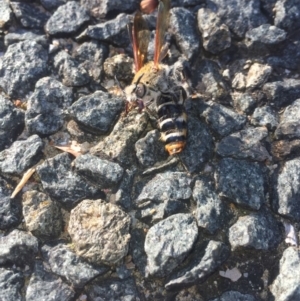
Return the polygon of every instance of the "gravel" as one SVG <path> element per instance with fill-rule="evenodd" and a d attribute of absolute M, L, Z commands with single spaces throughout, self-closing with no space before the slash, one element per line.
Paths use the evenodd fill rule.
<path fill-rule="evenodd" d="M 188 92 L 184 105 L 187 117 L 186 145 L 181 153 L 171 156 L 166 152 L 153 104 L 142 111 L 139 107 L 131 108 L 123 91 L 135 75 L 133 50 L 128 28 L 141 1 L 99 0 L 40 0 L 12 1 L 0 0 L 0 300 L 58 300 L 81 301 L 94 300 L 113 301 L 136 300 L 212 301 L 257 300 L 292 301 L 300 299 L 298 247 L 288 245 L 299 237 L 300 205 L 300 134 L 299 130 L 300 98 L 300 7 L 297 0 L 172 0 L 165 42 L 168 50 L 161 63 L 169 66 L 170 73 Z M 145 17 L 151 32 L 146 59 L 153 60 L 157 11 Z M 15 197 L 10 197 L 27 171 L 33 167 L 35 171 Z M 284 230 L 285 225 L 293 226 L 296 238 L 285 239 Z M 146 5 L 156 1 L 144 0 Z"/>

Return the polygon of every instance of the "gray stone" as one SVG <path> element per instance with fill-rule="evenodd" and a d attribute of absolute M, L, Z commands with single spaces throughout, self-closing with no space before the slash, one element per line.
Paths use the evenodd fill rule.
<path fill-rule="evenodd" d="M 23 298 L 21 294 L 21 288 L 22 288 L 24 284 L 24 280 L 21 273 L 16 271 L 3 268 L 0 268 L 0 300 L 3 301 L 12 301 L 10 300 L 19 301 L 23 301 Z"/>
<path fill-rule="evenodd" d="M 11 0 L 10 4 L 15 16 L 25 28 L 43 28 L 49 17 L 49 15 L 42 11 L 39 7 L 32 4 L 19 2 L 12 2 Z"/>
<path fill-rule="evenodd" d="M 93 183 L 93 184 L 101 189 L 111 189 L 116 188 L 121 179 L 124 172 L 123 168 L 119 164 L 103 159 L 102 159 L 90 154 L 82 154 L 75 159 L 73 163 L 75 170 L 80 176 L 84 178 L 89 182 Z"/>
<path fill-rule="evenodd" d="M 21 209 L 19 204 L 15 199 L 11 199 L 12 189 L 12 188 L 4 179 L 0 178 L 0 229 L 3 230 L 7 229 L 19 223 L 21 218 Z"/>
<path fill-rule="evenodd" d="M 283 236 L 280 230 L 277 222 L 273 216 L 269 213 L 265 212 L 261 212 L 259 213 L 252 213 L 252 214 L 240 217 L 236 223 L 232 225 L 229 229 L 229 239 L 231 246 L 233 250 L 239 248 L 247 247 L 254 248 L 260 250 L 268 250 L 276 248 L 282 240 Z"/>
<path fill-rule="evenodd" d="M 175 8 L 171 9 L 170 16 L 170 28 L 174 36 L 176 43 L 178 46 L 181 53 L 188 59 L 190 59 L 197 56 L 199 51 L 199 42 L 200 42 L 198 33 L 196 29 L 196 21 L 192 13 L 188 10 L 184 8 L 178 7 L 180 8 Z M 181 25 L 184 24 L 184 26 Z"/>
<path fill-rule="evenodd" d="M 22 29 L 18 29 L 18 30 L 11 32 L 7 33 L 4 38 L 4 42 L 5 46 L 8 46 L 12 44 L 28 40 L 37 42 L 38 43 L 45 47 L 49 46 L 48 45 L 48 41 L 46 35 L 45 35 L 40 31 L 34 30 L 30 31 Z"/>
<path fill-rule="evenodd" d="M 119 14 L 115 19 L 95 25 L 91 25 L 79 35 L 77 39 L 84 39 L 87 37 L 98 40 L 103 41 L 110 43 L 119 47 L 126 47 L 130 43 L 130 39 L 127 30 L 127 26 L 130 20 L 128 15 L 124 14 Z"/>
<path fill-rule="evenodd" d="M 35 258 L 37 254 L 38 250 L 38 241 L 35 237 L 30 234 L 26 232 L 15 229 L 7 235 L 0 237 L 0 265 L 7 264 L 18 264 L 22 265 L 31 263 Z"/>
<path fill-rule="evenodd" d="M 34 41 L 24 41 L 9 46 L 3 57 L 0 61 L 0 85 L 10 97 L 24 99 L 29 92 L 34 88 L 35 82 L 47 74 L 48 62 L 48 53 L 42 46 Z"/>
<path fill-rule="evenodd" d="M 70 1 L 65 4 L 58 7 L 54 14 L 50 17 L 45 27 L 46 32 L 50 34 L 50 35 L 65 34 L 75 33 L 83 24 L 90 20 L 89 12 L 77 2 L 73 1 Z"/>
<path fill-rule="evenodd" d="M 134 178 L 136 173 L 136 168 L 131 168 L 133 169 L 129 169 L 125 170 L 118 190 L 117 191 L 112 197 L 112 202 L 118 205 L 127 210 L 131 208 L 132 204 L 132 200 L 131 193 L 133 185 Z"/>
<path fill-rule="evenodd" d="M 36 261 L 34 271 L 29 281 L 26 291 L 26 300 L 60 300 L 69 301 L 73 300 L 75 293 L 73 289 L 65 283 L 58 277 L 52 273 L 48 272 L 43 265 L 42 261 Z"/>
<path fill-rule="evenodd" d="M 54 63 L 53 63 L 56 70 L 64 85 L 73 87 L 82 86 L 88 83 L 90 80 L 88 73 L 84 67 L 76 60 L 67 53 L 66 51 L 62 50 L 54 57 Z"/>
<path fill-rule="evenodd" d="M 76 254 L 82 257 L 92 263 L 97 264 L 107 263 L 108 264 L 114 264 L 120 261 L 123 257 L 127 255 L 130 237 L 129 230 L 131 220 L 129 216 L 117 206 L 100 200 L 84 200 L 71 211 L 68 230 L 75 248 Z"/>
<path fill-rule="evenodd" d="M 247 1 L 249 0 L 212 0 L 208 2 L 207 8 L 217 12 L 217 14 L 221 19 L 221 21 L 225 23 L 234 34 L 241 38 L 245 35 L 245 32 L 252 28 L 256 27 L 267 22 L 266 17 L 262 13 L 260 9 L 260 0 Z"/>
<path fill-rule="evenodd" d="M 294 155 L 294 156 L 299 154 L 300 148 L 300 139 L 295 139 L 291 141 L 287 140 L 273 141 L 272 145 L 271 152 L 274 158 L 278 160 L 282 160 L 288 158 L 289 158 Z"/>
<path fill-rule="evenodd" d="M 44 144 L 40 137 L 34 135 L 24 140 L 15 141 L 9 148 L 0 152 L 0 171 L 3 173 L 12 174 L 16 174 L 20 175 L 21 174 L 31 167 L 36 164 L 41 157 Z"/>
<path fill-rule="evenodd" d="M 237 72 L 239 73 L 236 73 L 232 81 L 232 88 L 234 88 L 236 90 L 244 90 L 246 87 L 246 76 L 241 72 Z"/>
<path fill-rule="evenodd" d="M 134 60 L 131 58 L 123 54 L 118 54 L 111 57 L 108 57 L 105 61 L 103 67 L 105 76 L 109 79 L 113 79 L 114 81 L 116 76 L 117 80 L 125 84 L 126 85 L 130 85 L 133 77 L 134 76 L 133 69 Z"/>
<path fill-rule="evenodd" d="M 216 54 L 230 47 L 231 43 L 231 35 L 227 25 L 221 23 L 220 19 L 214 12 L 209 9 L 202 8 L 197 11 L 198 28 L 202 34 L 203 43 L 203 47 L 208 51 L 214 54 Z"/>
<path fill-rule="evenodd" d="M 256 128 L 251 127 L 234 133 L 224 138 L 219 142 L 217 146 L 216 151 L 220 156 L 225 157 L 232 157 L 238 159 L 248 159 L 256 161 L 260 161 L 271 160 L 271 157 L 268 152 L 263 142 L 268 136 L 268 130 L 264 127 L 258 127 Z"/>
<path fill-rule="evenodd" d="M 223 202 L 221 201 L 213 187 L 213 186 L 206 178 L 200 178 L 195 181 L 195 184 L 193 190 L 193 198 L 196 203 L 196 207 L 194 215 L 196 219 L 198 226 L 205 229 L 211 234 L 213 234 L 223 226 L 225 213 L 225 207 Z"/>
<path fill-rule="evenodd" d="M 84 68 L 88 73 L 90 78 L 97 83 L 101 81 L 101 77 L 103 66 L 104 61 L 108 55 L 108 46 L 104 43 L 98 41 L 92 40 L 94 41 L 84 42 L 75 50 L 74 57 L 79 63 L 79 68 Z"/>
<path fill-rule="evenodd" d="M 138 8 L 138 3 L 134 0 L 123 1 L 121 0 L 91 0 L 87 1 L 85 0 L 81 0 L 80 2 L 82 6 L 83 6 L 88 10 L 89 10 L 91 14 L 99 19 L 111 16 L 112 15 L 116 15 L 120 13 L 125 13 L 123 12 L 131 13 L 137 10 Z"/>
<path fill-rule="evenodd" d="M 187 256 L 191 250 L 198 235 L 198 229 L 195 221 L 191 214 L 175 214 L 159 222 L 150 228 L 146 235 L 145 244 L 145 251 L 147 255 L 147 265 L 146 269 L 148 274 L 161 277 L 170 274 Z"/>
<path fill-rule="evenodd" d="M 189 7 L 201 4 L 202 3 L 204 3 L 204 0 L 172 0 L 172 6 L 180 6 Z"/>
<path fill-rule="evenodd" d="M 191 182 L 191 178 L 182 172 L 167 172 L 158 174 L 146 184 L 142 188 L 140 193 L 135 201 L 136 205 L 141 206 L 148 202 L 160 203 L 169 200 L 177 201 L 189 199 L 192 195 L 192 191 L 190 187 Z"/>
<path fill-rule="evenodd" d="M 300 122 L 299 118 L 300 114 L 300 98 L 296 100 L 290 105 L 291 106 L 286 107 L 281 117 L 281 120 L 275 132 L 275 138 L 278 139 L 295 139 L 300 138 Z"/>
<path fill-rule="evenodd" d="M 64 205 L 68 207 L 74 207 L 76 203 L 86 198 L 95 198 L 103 196 L 103 194 L 100 190 L 88 183 L 81 177 L 74 172 L 71 165 L 72 161 L 67 153 L 62 153 L 52 158 L 45 160 L 42 164 L 37 167 L 37 173 L 40 178 L 42 184 L 45 192 L 49 194 L 50 197 Z"/>
<path fill-rule="evenodd" d="M 131 166 L 135 156 L 134 148 L 135 144 L 143 134 L 147 126 L 149 116 L 145 113 L 138 114 L 136 111 L 131 111 L 124 117 L 119 119 L 109 136 L 105 137 L 103 141 L 100 142 L 95 146 L 90 149 L 91 154 L 100 156 L 104 153 L 127 167 Z"/>
<path fill-rule="evenodd" d="M 272 69 L 270 66 L 262 64 L 257 63 L 253 63 L 255 64 L 252 64 L 248 72 L 246 79 L 246 88 L 250 89 L 259 88 L 267 81 L 272 71 Z"/>
<path fill-rule="evenodd" d="M 222 136 L 226 136 L 235 131 L 239 130 L 243 127 L 246 122 L 246 116 L 235 113 L 234 111 L 224 106 L 211 101 L 210 101 L 206 103 L 208 107 L 203 111 L 202 116 L 205 117 L 206 121 L 213 130 Z"/>
<path fill-rule="evenodd" d="M 73 98 L 73 94 L 71 89 L 63 85 L 58 81 L 50 77 L 46 77 L 39 80 L 36 84 L 35 90 L 28 101 L 25 118 L 27 127 L 30 133 L 34 133 L 42 135 L 49 135 L 55 133 L 63 126 L 66 109 L 71 105 Z"/>
<path fill-rule="evenodd" d="M 265 200 L 265 177 L 263 168 L 258 163 L 254 163 L 241 160 L 237 160 L 229 158 L 225 158 L 220 161 L 217 171 L 215 173 L 215 177 L 218 189 L 221 197 L 224 197 L 237 204 L 248 207 L 252 209 L 257 210 L 264 204 Z"/>
<path fill-rule="evenodd" d="M 147 222 L 149 222 L 150 219 L 152 223 L 154 223 L 167 217 L 177 213 L 187 211 L 187 206 L 182 200 L 166 199 L 159 203 L 152 202 L 143 204 L 140 209 L 136 211 L 136 217 L 140 220 Z"/>
<path fill-rule="evenodd" d="M 253 113 L 250 123 L 256 126 L 265 126 L 270 130 L 275 130 L 278 125 L 279 121 L 279 117 L 278 114 L 274 108 L 266 105 L 266 106 L 256 108 Z"/>
<path fill-rule="evenodd" d="M 62 230 L 63 223 L 62 222 L 62 215 L 60 209 L 60 207 L 45 194 L 37 191 L 32 190 L 30 191 L 26 191 L 23 195 L 23 214 L 27 230 L 31 232 L 35 236 L 43 238 L 50 238 L 59 236 Z"/>
<path fill-rule="evenodd" d="M 271 292 L 275 298 L 276 301 L 294 301 L 300 299 L 300 289 L 299 285 L 300 273 L 299 275 L 300 267 L 300 253 L 298 249 L 293 247 L 289 247 L 284 251 L 280 261 L 280 268 L 279 273 L 273 283 L 270 287 Z"/>
<path fill-rule="evenodd" d="M 298 158 L 286 162 L 279 172 L 278 170 L 274 175 L 273 188 L 273 194 L 272 203 L 274 211 L 275 211 L 282 215 L 297 221 L 300 221 L 300 206 L 299 202 L 300 190 L 300 159 Z"/>
<path fill-rule="evenodd" d="M 239 92 L 230 93 L 233 100 L 234 107 L 238 112 L 247 113 L 247 114 L 251 112 L 256 105 L 257 103 L 254 97 L 248 92 L 243 93 Z"/>
<path fill-rule="evenodd" d="M 9 2 L 5 0 L 1 0 L 0 3 L 0 28 L 5 28 L 11 21 L 12 13 L 9 4 Z"/>
<path fill-rule="evenodd" d="M 196 74 L 194 75 L 197 83 L 200 82 L 203 87 L 203 94 L 209 96 L 213 101 L 228 102 L 229 98 L 229 93 L 230 89 L 228 85 L 224 80 L 221 74 L 221 71 L 219 66 L 215 61 L 205 59 L 200 61 L 200 63 L 195 66 Z"/>
<path fill-rule="evenodd" d="M 211 157 L 213 152 L 214 146 L 213 140 L 207 126 L 197 118 L 196 118 L 191 115 L 188 118 L 188 122 L 187 141 L 186 146 L 182 153 L 179 155 L 183 163 L 190 173 L 198 172 L 202 169 L 204 165 Z"/>
<path fill-rule="evenodd" d="M 252 53 L 259 54 L 259 52 L 262 54 L 267 53 L 272 50 L 272 46 L 283 42 L 286 38 L 287 33 L 283 30 L 273 25 L 268 24 L 264 24 L 252 29 L 246 32 L 245 40 L 245 44 Z"/>
<path fill-rule="evenodd" d="M 161 135 L 159 131 L 157 130 L 152 130 L 147 133 L 146 136 L 137 141 L 135 144 L 136 155 L 139 162 L 143 167 L 148 167 L 152 166 L 156 163 L 167 159 L 167 152 L 165 151 L 164 144 L 160 139 Z"/>
<path fill-rule="evenodd" d="M 85 292 L 90 300 L 102 300 L 104 295 L 105 301 L 127 301 L 142 300 L 136 285 L 134 279 L 130 278 L 125 280 L 115 279 L 111 279 L 98 283 L 94 283 L 90 285 L 86 286 Z"/>
<path fill-rule="evenodd" d="M 104 266 L 95 266 L 88 263 L 83 260 L 74 253 L 72 251 L 68 246 L 62 243 L 54 245 L 43 245 L 42 250 L 43 257 L 45 261 L 50 267 L 53 273 L 60 276 L 65 278 L 69 282 L 71 283 L 73 287 L 80 288 L 84 286 L 88 282 L 94 278 L 106 272 L 108 268 Z"/>
<path fill-rule="evenodd" d="M 40 1 L 43 6 L 44 7 L 48 10 L 52 10 L 57 8 L 62 5 L 66 3 L 69 0 L 40 0 Z"/>
<path fill-rule="evenodd" d="M 196 250 L 197 256 L 195 253 L 192 262 L 184 269 L 171 276 L 171 280 L 166 283 L 165 287 L 168 289 L 176 288 L 179 285 L 183 286 L 186 285 L 190 285 L 195 283 L 204 281 L 223 264 L 230 255 L 230 251 L 228 247 L 224 243 L 216 241 L 210 240 L 204 247 L 202 250 Z M 198 255 L 201 254 L 201 256 Z"/>
<path fill-rule="evenodd" d="M 132 257 L 132 259 L 136 266 L 138 271 L 145 277 L 146 273 L 147 259 L 147 257 L 144 251 L 144 247 L 145 237 L 146 234 L 144 230 L 140 228 L 133 228 L 131 231 L 131 236 L 129 253 Z"/>
<path fill-rule="evenodd" d="M 280 1 L 277 1 L 275 7 L 274 6 L 275 13 L 274 24 L 279 27 L 291 32 L 295 31 L 298 28 L 300 28 L 300 18 L 299 20 L 300 11 L 299 2 L 296 0 L 284 0 Z"/>
<path fill-rule="evenodd" d="M 124 279 L 128 279 L 131 275 L 131 273 L 129 269 L 127 269 L 125 264 L 122 264 L 117 267 L 116 266 L 116 271 L 118 275 L 119 278 L 123 280 Z"/>
<path fill-rule="evenodd" d="M 300 93 L 300 80 L 291 78 L 289 79 L 283 79 L 283 81 L 279 81 L 266 83 L 263 87 L 263 91 L 264 91 L 266 95 L 268 100 L 273 103 L 278 108 L 290 104 L 299 97 Z"/>
<path fill-rule="evenodd" d="M 9 147 L 17 137 L 23 130 L 25 122 L 24 121 L 24 113 L 22 110 L 15 108 L 11 101 L 0 92 L 0 117 L 1 121 L 0 126 L 0 151 L 4 150 L 4 149 Z"/>
<path fill-rule="evenodd" d="M 237 291 L 228 291 L 224 293 L 219 297 L 214 299 L 210 299 L 209 301 L 234 301 L 232 300 L 239 301 L 258 301 L 255 297 L 249 294 L 243 294 Z"/>
<path fill-rule="evenodd" d="M 273 18 L 274 16 L 274 7 L 277 1 L 278 0 L 261 0 L 262 6 L 266 15 L 267 15 L 269 19 Z"/>
<path fill-rule="evenodd" d="M 73 103 L 69 110 L 70 113 L 76 121 L 90 129 L 94 132 L 99 133 L 107 133 L 121 112 L 124 108 L 124 101 L 119 98 L 113 97 L 109 94 L 102 91 L 97 91 L 92 94 L 85 96 L 80 97 L 77 101 Z"/>

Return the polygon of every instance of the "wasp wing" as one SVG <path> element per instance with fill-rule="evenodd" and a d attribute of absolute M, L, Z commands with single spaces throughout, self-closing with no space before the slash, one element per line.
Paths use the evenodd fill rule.
<path fill-rule="evenodd" d="M 147 26 L 146 22 L 140 12 L 136 12 L 134 19 L 133 24 L 129 25 L 129 31 L 133 48 L 134 60 L 135 66 L 135 70 L 136 72 L 140 70 L 143 66 L 145 62 L 147 57 L 148 47 L 150 37 L 150 33 Z"/>
<path fill-rule="evenodd" d="M 140 4 L 141 11 L 144 13 L 149 14 L 156 9 L 159 3 L 159 0 L 142 0 Z"/>
<path fill-rule="evenodd" d="M 158 7 L 158 11 L 156 27 L 155 45 L 154 62 L 155 67 L 157 67 L 160 62 L 160 59 L 164 56 L 160 54 L 163 50 L 164 40 L 165 35 L 169 22 L 170 2 L 170 0 L 161 0 L 159 3 Z"/>

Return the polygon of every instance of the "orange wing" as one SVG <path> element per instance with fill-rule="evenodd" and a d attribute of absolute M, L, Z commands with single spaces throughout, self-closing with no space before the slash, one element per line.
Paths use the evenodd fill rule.
<path fill-rule="evenodd" d="M 170 2 L 170 0 L 160 0 L 158 7 L 158 11 L 156 27 L 155 45 L 154 62 L 155 67 L 157 67 L 162 57 L 161 54 L 164 43 L 164 39 L 165 35 L 169 22 Z"/>
<path fill-rule="evenodd" d="M 148 47 L 150 37 L 150 33 L 148 29 L 147 25 L 141 13 L 137 12 L 134 17 L 133 26 L 131 25 L 129 28 L 131 40 L 133 47 L 134 58 L 135 68 L 136 72 L 140 70 L 143 66 L 145 62 L 147 57 Z"/>
<path fill-rule="evenodd" d="M 159 3 L 159 0 L 142 0 L 140 4 L 141 11 L 144 13 L 149 14 L 156 9 Z"/>

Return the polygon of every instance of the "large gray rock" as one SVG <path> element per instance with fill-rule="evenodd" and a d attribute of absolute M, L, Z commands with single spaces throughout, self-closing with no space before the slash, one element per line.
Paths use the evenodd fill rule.
<path fill-rule="evenodd" d="M 63 125 L 66 113 L 66 109 L 70 106 L 73 100 L 73 94 L 71 88 L 65 87 L 63 84 L 51 77 L 46 77 L 39 80 L 36 84 L 34 93 L 31 96 L 28 101 L 25 117 L 26 125 L 30 133 L 35 133 L 41 135 L 49 135 L 54 133 L 60 129 Z"/>
<path fill-rule="evenodd" d="M 0 127 L 0 152 L 4 149 L 9 147 L 17 137 L 22 131 L 24 127 L 24 113 L 22 110 L 15 108 L 12 102 L 6 97 L 1 93 L 0 96 L 0 116 L 1 120 Z"/>
<path fill-rule="evenodd" d="M 220 265 L 224 263 L 229 256 L 230 252 L 229 248 L 224 243 L 216 241 L 211 240 L 204 245 L 204 250 L 195 250 L 197 255 L 194 255 L 192 260 L 188 267 L 182 270 L 171 276 L 171 280 L 164 286 L 168 289 L 176 288 L 178 285 L 183 286 L 188 286 L 195 283 L 205 281 L 211 274 L 217 270 Z M 201 256 L 198 256 L 200 252 Z"/>
<path fill-rule="evenodd" d="M 286 162 L 281 169 L 274 174 L 273 187 L 273 194 L 272 201 L 273 209 L 280 214 L 293 219 L 300 222 L 300 206 L 299 202 L 300 192 L 300 161 L 299 157 L 294 159 Z"/>
<path fill-rule="evenodd" d="M 119 98 L 113 97 L 109 94 L 102 91 L 97 91 L 92 94 L 85 96 L 80 97 L 77 101 L 72 104 L 69 111 L 76 121 L 97 133 L 107 133 L 123 109 L 124 107 L 124 101 Z"/>
<path fill-rule="evenodd" d="M 80 288 L 84 286 L 88 282 L 92 279 L 106 272 L 108 268 L 104 266 L 95 266 L 85 261 L 74 253 L 68 246 L 62 243 L 54 245 L 44 245 L 42 248 L 42 252 L 44 260 L 48 263 L 53 273 L 65 278 L 75 287 Z"/>
<path fill-rule="evenodd" d="M 103 193 L 97 188 L 89 183 L 73 171 L 71 165 L 72 161 L 70 157 L 67 153 L 62 153 L 52 158 L 45 160 L 42 164 L 37 167 L 37 173 L 39 176 L 43 187 L 45 192 L 49 194 L 50 197 L 67 207 L 73 207 L 80 201 L 86 198 L 92 198 L 103 197 Z"/>
<path fill-rule="evenodd" d="M 196 30 L 196 21 L 192 13 L 188 10 L 180 7 L 181 8 L 172 8 L 170 16 L 170 27 L 173 34 L 175 38 L 176 43 L 183 54 L 187 59 L 190 59 L 198 54 L 199 48 L 199 42 L 200 42 L 198 33 Z M 184 26 L 181 25 L 184 24 Z"/>
<path fill-rule="evenodd" d="M 65 34 L 75 33 L 80 27 L 90 19 L 90 16 L 87 10 L 76 1 L 70 1 L 63 5 L 59 6 L 58 8 L 48 21 L 45 27 L 45 29 L 50 35 Z"/>
<path fill-rule="evenodd" d="M 21 288 L 22 288 L 24 284 L 24 280 L 21 273 L 16 271 L 3 268 L 0 268 L 0 300 L 3 301 L 8 301 L 12 300 L 17 301 L 23 301 L 23 298 L 21 294 Z"/>
<path fill-rule="evenodd" d="M 38 251 L 38 240 L 32 235 L 26 232 L 15 229 L 7 235 L 0 237 L 0 264 L 15 264 L 22 265 L 32 263 L 36 256 Z"/>
<path fill-rule="evenodd" d="M 265 180 L 264 169 L 259 164 L 245 161 L 243 160 L 237 160 L 229 158 L 225 158 L 220 161 L 217 171 L 215 173 L 215 177 L 217 186 L 220 196 L 224 197 L 237 204 L 248 207 L 257 211 L 265 203 Z"/>
<path fill-rule="evenodd" d="M 197 225 L 191 214 L 175 214 L 163 220 L 151 227 L 147 233 L 145 243 L 145 251 L 147 255 L 147 265 L 146 269 L 148 274 L 162 277 L 171 273 L 187 256 L 191 250 L 198 235 Z"/>
<path fill-rule="evenodd" d="M 299 139 L 300 137 L 300 122 L 299 118 L 300 114 L 300 98 L 296 100 L 293 103 L 285 109 L 281 117 L 281 120 L 275 132 L 275 135 L 276 139 Z"/>
<path fill-rule="evenodd" d="M 62 216 L 61 212 L 60 207 L 45 194 L 37 191 L 32 190 L 30 191 L 26 191 L 23 195 L 23 214 L 25 222 L 26 228 L 34 235 L 38 237 L 45 238 L 58 237 L 62 230 Z"/>
<path fill-rule="evenodd" d="M 271 284 L 270 290 L 274 297 L 276 301 L 294 301 L 299 300 L 300 296 L 300 272 L 299 274 L 300 268 L 300 253 L 296 248 L 292 247 L 288 247 L 283 253 L 282 257 L 280 261 L 280 268 L 279 273 L 272 285 Z"/>
<path fill-rule="evenodd" d="M 222 227 L 224 221 L 225 209 L 224 203 L 220 199 L 217 194 L 212 184 L 208 180 L 204 178 L 196 179 L 193 191 L 193 198 L 196 202 L 195 216 L 198 226 L 207 230 L 210 234 L 214 233 Z"/>
<path fill-rule="evenodd" d="M 231 35 L 228 27 L 224 24 L 222 24 L 221 20 L 214 12 L 209 9 L 203 8 L 198 10 L 197 15 L 198 25 L 199 29 L 202 34 L 203 46 L 206 50 L 214 54 L 216 54 L 230 47 L 231 43 Z"/>
<path fill-rule="evenodd" d="M 77 173 L 78 174 L 101 189 L 111 189 L 116 188 L 121 179 L 124 172 L 123 168 L 119 164 L 103 159 L 97 157 L 90 154 L 83 154 L 74 159 L 73 165 Z"/>
<path fill-rule="evenodd" d="M 127 26 L 129 22 L 129 16 L 123 13 L 119 15 L 114 19 L 95 25 L 91 25 L 84 31 L 78 37 L 78 39 L 84 39 L 88 37 L 94 39 L 107 42 L 107 43 L 111 43 L 119 47 L 126 47 L 130 43 L 130 39 L 127 30 Z"/>
<path fill-rule="evenodd" d="M 273 249 L 278 246 L 281 241 L 283 237 L 278 224 L 274 217 L 270 213 L 264 212 L 262 213 L 255 213 L 241 217 L 238 220 L 235 224 L 230 227 L 229 232 L 229 240 L 233 250 L 240 247 L 250 247 L 261 250 L 268 250 Z"/>
<path fill-rule="evenodd" d="M 18 224 L 20 221 L 21 215 L 21 211 L 20 204 L 15 199 L 11 199 L 12 189 L 9 184 L 4 179 L 0 177 L 0 229 L 3 230 L 7 229 L 13 226 Z"/>
<path fill-rule="evenodd" d="M 71 211 L 68 230 L 75 248 L 76 254 L 82 257 L 92 263 L 97 264 L 105 263 L 110 264 L 114 264 L 120 261 L 123 257 L 127 255 L 130 237 L 129 230 L 131 220 L 129 216 L 117 206 L 100 200 L 84 200 Z"/>
<path fill-rule="evenodd" d="M 263 14 L 260 9 L 260 0 L 247 1 L 249 0 L 213 0 L 209 1 L 207 7 L 217 12 L 217 14 L 221 19 L 229 28 L 232 32 L 240 38 L 244 36 L 245 32 L 251 28 L 254 28 L 262 24 L 266 23 L 267 19 Z"/>
<path fill-rule="evenodd" d="M 47 50 L 43 48 L 43 46 L 33 41 L 24 41 L 9 46 L 3 57 L 0 61 L 0 85 L 9 96 L 16 98 L 24 99 L 29 92 L 34 88 L 36 82 L 41 78 L 45 76 L 48 71 L 48 55 Z"/>
<path fill-rule="evenodd" d="M 235 133 L 223 138 L 218 144 L 216 149 L 217 153 L 223 157 L 232 157 L 238 159 L 250 159 L 256 161 L 260 161 L 271 160 L 271 157 L 268 152 L 264 144 L 264 141 L 268 135 L 267 129 L 263 127 L 257 128 L 250 127 Z"/>
<path fill-rule="evenodd" d="M 69 301 L 73 300 L 75 293 L 73 288 L 62 281 L 62 279 L 46 270 L 41 261 L 36 261 L 35 264 L 34 271 L 30 278 L 29 282 L 26 289 L 26 300 L 62 300 Z"/>
<path fill-rule="evenodd" d="M 20 140 L 13 143 L 10 148 L 7 149 L 0 152 L 0 170 L 2 173 L 13 174 L 21 174 L 31 167 L 37 163 L 42 154 L 41 153 L 43 149 L 44 144 L 41 138 L 34 134 L 25 140 Z"/>

